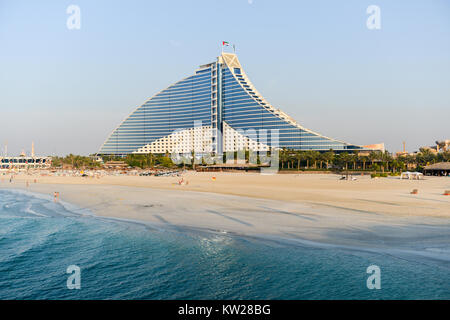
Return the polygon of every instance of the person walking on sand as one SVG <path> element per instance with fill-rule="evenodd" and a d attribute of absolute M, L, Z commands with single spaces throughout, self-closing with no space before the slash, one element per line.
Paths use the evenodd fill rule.
<path fill-rule="evenodd" d="M 54 192 L 54 201 L 55 203 L 59 201 L 59 192 Z"/>

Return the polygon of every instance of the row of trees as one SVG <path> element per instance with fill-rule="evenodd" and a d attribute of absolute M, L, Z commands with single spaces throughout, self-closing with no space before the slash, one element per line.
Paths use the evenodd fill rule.
<path fill-rule="evenodd" d="M 52 157 L 52 166 L 55 167 L 61 167 L 65 165 L 77 169 L 93 168 L 97 168 L 101 166 L 101 164 L 94 159 L 90 157 L 70 154 L 64 157 Z"/>
<path fill-rule="evenodd" d="M 331 150 L 326 152 L 321 153 L 317 151 L 297 151 L 284 149 L 279 152 L 280 169 L 285 170 L 352 170 L 389 171 L 396 172 L 408 169 L 407 168 L 419 170 L 425 165 L 443 161 L 450 161 L 450 151 L 443 152 L 436 154 L 427 149 L 422 148 L 417 154 L 400 156 L 395 158 L 388 152 L 372 151 L 367 156 L 357 152 L 351 153 L 346 152 L 340 153 L 336 153 Z M 102 161 L 123 161 L 130 167 L 146 169 L 146 168 L 163 167 L 169 168 L 177 166 L 172 161 L 169 154 L 167 153 L 163 155 L 151 154 L 131 154 L 124 157 L 104 156 Z M 97 168 L 101 167 L 101 163 L 96 161 L 95 157 L 89 157 L 70 154 L 65 157 L 54 157 L 52 163 L 54 167 L 69 166 L 76 169 Z M 246 161 L 250 158 L 248 150 L 245 154 Z M 190 165 L 183 164 L 182 166 L 193 167 L 193 160 Z M 237 157 L 236 151 L 234 156 Z"/>
<path fill-rule="evenodd" d="M 419 170 L 425 165 L 443 161 L 450 161 L 450 151 L 435 154 L 428 149 L 422 148 L 417 154 L 411 155 L 404 155 L 394 158 L 389 152 L 373 151 L 366 155 L 357 152 L 351 153 L 346 152 L 340 153 L 336 153 L 331 150 L 327 152 L 321 153 L 317 151 L 296 151 L 284 149 L 280 151 L 280 169 L 304 169 L 325 170 L 334 169 L 357 170 L 388 171 L 396 172 L 411 168 Z"/>
<path fill-rule="evenodd" d="M 102 157 L 103 162 L 114 161 L 123 161 L 130 167 L 141 168 L 166 167 L 173 167 L 174 165 L 168 154 L 163 155 L 147 154 L 131 154 L 124 157 L 106 156 Z M 102 163 L 96 160 L 96 157 L 81 156 L 70 154 L 64 157 L 52 157 L 52 163 L 53 167 L 60 167 L 67 166 L 76 169 L 93 169 L 102 167 Z"/>
<path fill-rule="evenodd" d="M 149 168 L 160 167 L 164 167 L 168 168 L 175 167 L 168 153 L 164 154 L 165 155 L 159 154 L 130 154 L 123 158 L 112 157 L 106 156 L 102 158 L 106 162 L 111 160 L 120 161 L 124 161 L 129 167 L 145 169 Z"/>

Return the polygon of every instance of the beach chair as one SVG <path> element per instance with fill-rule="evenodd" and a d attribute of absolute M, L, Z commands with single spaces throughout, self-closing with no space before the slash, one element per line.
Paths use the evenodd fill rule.
<path fill-rule="evenodd" d="M 418 189 L 413 189 L 411 192 L 411 194 L 418 194 Z"/>

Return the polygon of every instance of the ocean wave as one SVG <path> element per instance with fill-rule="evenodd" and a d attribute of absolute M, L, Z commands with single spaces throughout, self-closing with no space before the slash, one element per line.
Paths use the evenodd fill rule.
<path fill-rule="evenodd" d="M 9 203 L 9 205 L 23 204 L 24 202 L 34 204 L 38 203 L 44 207 L 48 210 L 47 214 L 37 213 L 47 217 L 52 216 L 84 216 L 97 217 L 89 209 L 85 208 L 81 208 L 77 206 L 67 202 L 60 200 L 55 204 L 53 197 L 49 195 L 33 192 L 27 190 L 15 189 L 5 189 L 0 191 L 13 196 L 11 199 L 15 200 Z M 32 214 L 36 214 L 35 210 L 25 212 Z"/>
<path fill-rule="evenodd" d="M 38 213 L 32 209 L 33 204 L 28 204 L 24 210 L 26 212 L 32 215 L 40 217 L 47 217 L 46 215 Z"/>
<path fill-rule="evenodd" d="M 62 225 L 58 223 L 50 226 L 45 224 L 45 228 L 41 228 L 40 225 L 34 225 L 31 227 L 32 237 L 28 237 L 22 229 L 22 231 L 16 230 L 17 233 L 14 238 L 8 238 L 10 244 L 9 249 L 5 248 L 5 243 L 2 247 L 3 254 L 0 260 L 3 264 L 7 262 L 14 264 L 15 261 L 19 259 L 26 259 L 28 254 L 43 251 L 47 248 L 53 245 L 59 234 L 62 234 L 67 227 L 66 225 Z M 34 221 L 29 223 L 34 224 Z"/>
<path fill-rule="evenodd" d="M 45 218 L 54 217 L 63 217 L 67 215 L 79 216 L 74 213 L 71 213 L 66 210 L 52 210 L 44 206 L 51 201 L 48 197 L 44 197 L 27 192 L 23 192 L 14 190 L 0 190 L 0 224 L 1 228 L 0 235 L 0 249 L 2 253 L 0 257 L 0 262 L 13 265 L 16 260 L 25 259 L 33 253 L 44 251 L 49 247 L 54 246 L 59 240 L 64 238 L 64 233 L 70 231 L 75 222 L 65 219 L 58 221 L 54 221 L 44 222 Z M 7 205 L 1 204 L 6 201 Z"/>

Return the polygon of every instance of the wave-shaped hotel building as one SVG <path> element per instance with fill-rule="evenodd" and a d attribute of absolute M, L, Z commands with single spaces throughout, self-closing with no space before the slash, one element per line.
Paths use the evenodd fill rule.
<path fill-rule="evenodd" d="M 203 65 L 192 75 L 179 81 L 158 93 L 136 109 L 114 130 L 100 149 L 99 154 L 110 155 L 124 155 L 132 153 L 169 153 L 209 152 L 220 154 L 227 151 L 251 150 L 258 151 L 266 151 L 272 147 L 299 150 L 335 151 L 339 152 L 375 149 L 380 146 L 359 146 L 327 137 L 305 128 L 282 111 L 274 107 L 258 92 L 245 73 L 236 55 L 231 53 L 222 53 L 215 62 Z"/>

